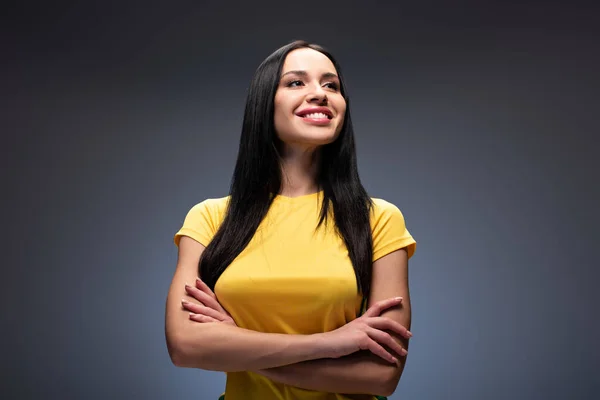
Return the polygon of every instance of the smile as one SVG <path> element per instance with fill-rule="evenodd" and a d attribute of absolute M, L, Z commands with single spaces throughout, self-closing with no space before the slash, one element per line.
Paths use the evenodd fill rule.
<path fill-rule="evenodd" d="M 313 114 L 308 114 L 301 116 L 297 116 L 300 118 L 306 123 L 313 125 L 328 125 L 332 122 L 331 121 L 330 117 L 324 114 L 318 113 L 311 113 Z"/>
<path fill-rule="evenodd" d="M 331 116 L 327 115 L 323 113 L 311 113 L 309 114 L 301 115 L 302 118 L 313 119 L 331 119 Z"/>
<path fill-rule="evenodd" d="M 304 119 L 317 120 L 329 120 L 333 118 L 333 114 L 331 110 L 327 107 L 310 107 L 302 110 L 296 113 L 296 115 Z"/>

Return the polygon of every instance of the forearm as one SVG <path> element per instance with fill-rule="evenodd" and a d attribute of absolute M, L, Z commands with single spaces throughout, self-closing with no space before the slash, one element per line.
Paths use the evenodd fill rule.
<path fill-rule="evenodd" d="M 325 359 L 313 360 L 285 366 L 264 370 L 256 372 L 277 382 L 310 390 L 338 393 L 353 394 L 390 395 L 395 389 L 403 369 L 406 357 L 399 358 L 400 365 L 398 366 L 387 362 L 367 351 L 363 351 L 337 359 Z"/>
<path fill-rule="evenodd" d="M 326 349 L 319 334 L 311 335 L 297 335 L 262 333 L 223 324 L 212 323 L 200 324 L 191 321 L 177 336 L 171 339 L 170 353 L 173 361 L 177 366 L 229 372 L 267 369 L 327 357 Z"/>

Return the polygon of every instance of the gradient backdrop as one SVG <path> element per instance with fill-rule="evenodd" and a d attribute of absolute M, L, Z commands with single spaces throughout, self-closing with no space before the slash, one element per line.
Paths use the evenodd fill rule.
<path fill-rule="evenodd" d="M 599 154 L 598 135 L 600 53 L 598 7 L 565 2 L 402 2 L 290 3 L 193 1 L 183 2 L 70 2 L 6 5 L 1 26 L 2 172 L 3 275 L 0 294 L 2 317 L 2 399 L 216 399 L 224 388 L 225 374 L 173 367 L 167 354 L 163 329 L 165 299 L 177 258 L 172 238 L 190 207 L 206 198 L 226 195 L 235 160 L 247 88 L 256 67 L 272 51 L 291 40 L 303 38 L 326 46 L 338 57 L 347 78 L 356 133 L 361 177 L 371 195 L 389 200 L 402 210 L 419 247 L 410 264 L 414 331 L 408 363 L 394 399 L 600 399 L 598 299 Z"/>

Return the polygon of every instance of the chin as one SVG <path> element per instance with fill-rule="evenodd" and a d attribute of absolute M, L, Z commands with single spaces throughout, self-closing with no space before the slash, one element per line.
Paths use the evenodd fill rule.
<path fill-rule="evenodd" d="M 290 144 L 301 144 L 317 146 L 324 145 L 334 142 L 338 138 L 340 133 L 331 129 L 324 129 L 304 129 L 301 131 L 289 131 L 282 135 L 280 135 L 280 139 L 284 142 Z"/>
<path fill-rule="evenodd" d="M 329 144 L 335 141 L 339 135 L 338 134 L 332 135 L 322 135 L 298 135 L 298 136 L 282 138 L 283 142 L 287 144 L 293 145 L 314 146 L 321 146 Z"/>

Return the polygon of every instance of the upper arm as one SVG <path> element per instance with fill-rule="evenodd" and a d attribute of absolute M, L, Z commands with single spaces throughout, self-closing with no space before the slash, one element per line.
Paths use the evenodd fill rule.
<path fill-rule="evenodd" d="M 185 331 L 187 325 L 193 324 L 188 317 L 188 313 L 184 312 L 180 301 L 186 296 L 185 287 L 186 284 L 193 285 L 198 275 L 198 264 L 205 247 L 197 241 L 187 236 L 181 236 L 179 240 L 178 255 L 177 263 L 174 275 L 168 292 L 165 315 L 165 332 L 169 353 L 173 359 L 177 345 Z"/>
<path fill-rule="evenodd" d="M 378 301 L 397 296 L 403 297 L 403 301 L 400 306 L 387 310 L 384 315 L 397 321 L 410 329 L 410 300 L 408 282 L 408 259 L 415 253 L 416 242 L 408 230 L 402 212 L 393 204 L 380 199 L 375 199 L 372 222 L 373 232 L 373 257 L 371 290 L 368 302 L 369 306 Z"/>
<path fill-rule="evenodd" d="M 411 316 L 409 287 L 408 282 L 408 257 L 406 248 L 402 248 L 386 255 L 375 261 L 373 265 L 371 290 L 368 302 L 369 307 L 379 301 L 393 297 L 399 296 L 403 298 L 401 305 L 384 311 L 382 315 L 395 320 L 410 329 Z"/>
<path fill-rule="evenodd" d="M 192 330 L 197 331 L 199 325 L 190 320 L 186 311 L 182 308 L 181 300 L 187 296 L 185 289 L 186 283 L 194 287 L 196 278 L 199 277 L 198 265 L 203 252 L 214 236 L 224 213 L 228 198 L 208 199 L 193 206 L 188 212 L 181 227 L 174 236 L 174 242 L 178 247 L 178 255 L 176 267 L 169 290 L 167 298 L 165 316 L 165 332 L 168 349 L 172 359 L 176 363 L 177 354 L 184 348 Z"/>
<path fill-rule="evenodd" d="M 398 322 L 405 327 L 410 330 L 411 324 L 411 310 L 408 280 L 408 255 L 406 247 L 385 255 L 373 263 L 373 270 L 371 291 L 368 302 L 369 307 L 373 304 L 381 300 L 399 296 L 403 298 L 402 302 L 399 306 L 391 308 L 383 312 L 381 315 Z M 388 388 L 391 394 L 396 388 L 401 375 L 403 371 L 407 356 L 403 357 L 397 356 L 401 366 L 397 367 L 387 363 L 389 374 L 386 374 L 384 383 Z M 406 349 L 408 349 L 408 340 L 393 332 L 388 331 L 389 334 Z"/>

